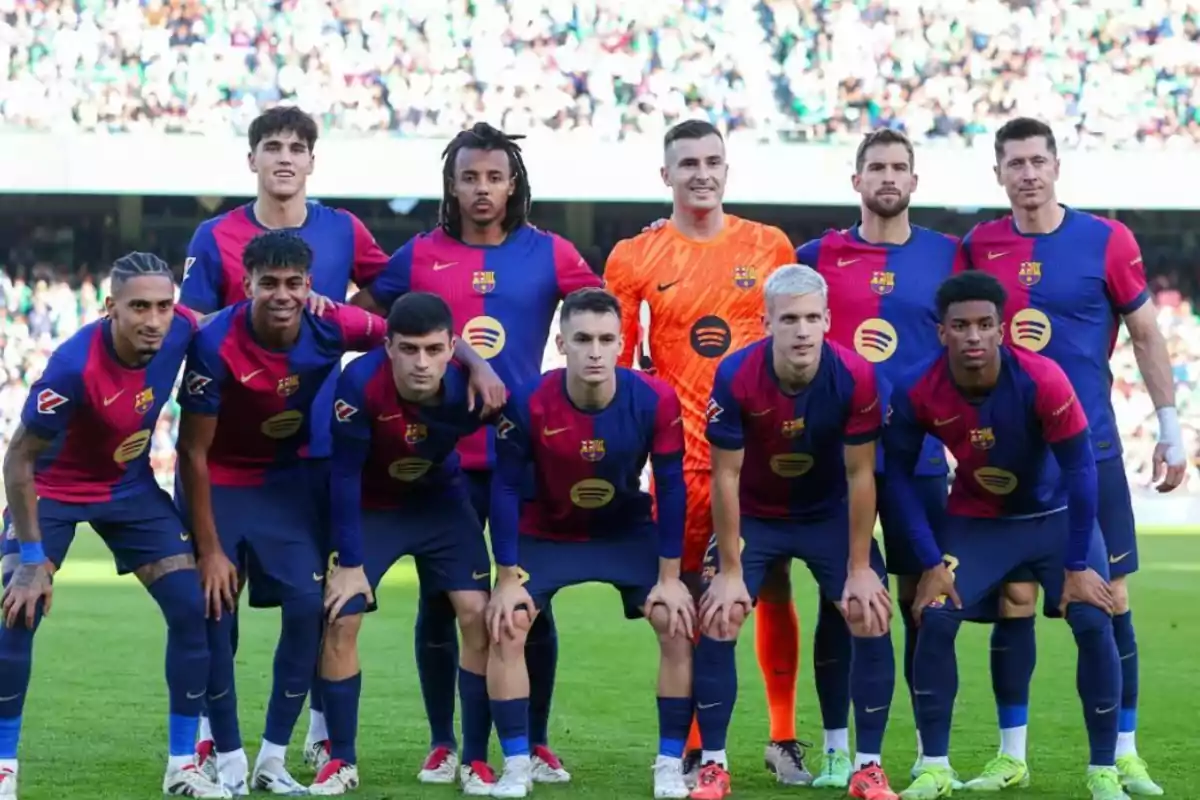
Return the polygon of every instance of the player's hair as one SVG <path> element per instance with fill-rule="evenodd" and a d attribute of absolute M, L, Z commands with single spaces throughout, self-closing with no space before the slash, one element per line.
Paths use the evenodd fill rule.
<path fill-rule="evenodd" d="M 287 230 L 270 230 L 255 237 L 244 247 L 242 259 L 243 265 L 247 272 L 252 274 L 273 269 L 294 269 L 307 274 L 311 268 L 313 253 L 307 242 L 299 236 Z"/>
<path fill-rule="evenodd" d="M 829 296 L 827 282 L 820 273 L 808 266 L 793 264 L 780 267 L 769 276 L 764 285 L 764 295 L 767 307 L 771 308 L 777 298 L 813 294 L 819 294 L 826 303 Z"/>
<path fill-rule="evenodd" d="M 997 164 L 1002 160 L 1006 143 L 1026 140 L 1041 137 L 1045 139 L 1048 151 L 1053 155 L 1057 157 L 1057 148 L 1056 139 L 1052 129 L 1047 123 L 1037 119 L 1026 117 L 1018 117 L 1007 122 L 996 131 L 994 142 L 994 147 Z"/>
<path fill-rule="evenodd" d="M 455 178 L 455 165 L 458 154 L 464 150 L 502 151 L 507 154 L 511 173 L 514 181 L 514 190 L 507 202 L 501 229 L 508 233 L 528 223 L 532 202 L 531 189 L 527 171 L 517 142 L 525 137 L 521 135 L 510 135 L 484 122 L 478 122 L 469 130 L 464 130 L 454 137 L 443 152 L 443 196 L 439 209 L 439 224 L 447 233 L 456 238 L 461 237 L 462 223 L 462 211 L 453 190 Z"/>
<path fill-rule="evenodd" d="M 910 171 L 915 168 L 915 152 L 911 141 L 904 133 L 888 128 L 882 128 L 870 132 L 864 136 L 856 151 L 855 163 L 856 173 L 861 174 L 866 164 L 866 154 L 872 147 L 895 144 L 903 145 L 907 151 Z"/>
<path fill-rule="evenodd" d="M 150 253 L 136 251 L 127 254 L 119 258 L 113 263 L 110 274 L 110 292 L 115 295 L 129 279 L 146 276 L 159 276 L 166 277 L 174 283 L 174 274 L 170 266 L 160 257 Z"/>
<path fill-rule="evenodd" d="M 306 143 L 310 152 L 314 150 L 318 135 L 318 126 L 312 116 L 295 106 L 277 106 L 267 110 L 254 119 L 249 128 L 248 135 L 250 150 L 254 151 L 263 139 L 290 131 Z"/>
<path fill-rule="evenodd" d="M 668 149 L 674 142 L 682 140 L 695 140 L 705 138 L 709 136 L 716 136 L 723 141 L 723 137 L 719 130 L 711 123 L 703 120 L 686 120 L 676 124 L 665 133 L 663 141 L 664 150 Z"/>
<path fill-rule="evenodd" d="M 565 324 L 570 317 L 577 314 L 590 312 L 597 314 L 613 314 L 620 318 L 621 311 L 619 302 L 615 296 L 603 289 L 592 287 L 587 287 L 573 291 L 564 298 L 559 317 L 560 325 Z"/>
<path fill-rule="evenodd" d="M 448 304 L 437 294 L 417 291 L 403 294 L 393 303 L 387 317 L 387 332 L 389 336 L 419 337 L 445 331 L 448 336 L 453 335 L 454 325 L 452 313 Z"/>
<path fill-rule="evenodd" d="M 1002 315 L 1007 298 L 1007 292 L 999 281 L 993 275 L 977 270 L 968 270 L 948 278 L 941 283 L 936 292 L 935 301 L 939 320 L 944 320 L 951 305 L 959 303 L 979 301 L 992 303 L 995 307 L 997 316 Z"/>

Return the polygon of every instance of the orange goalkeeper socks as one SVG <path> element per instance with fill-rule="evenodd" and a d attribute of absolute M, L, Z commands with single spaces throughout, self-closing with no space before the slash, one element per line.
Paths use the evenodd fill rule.
<path fill-rule="evenodd" d="M 799 620 L 794 604 L 790 599 L 785 603 L 768 603 L 760 600 L 756 607 L 755 641 L 757 657 L 765 683 L 770 723 L 770 740 L 775 741 L 787 741 L 796 739 L 796 692 L 799 657 Z"/>

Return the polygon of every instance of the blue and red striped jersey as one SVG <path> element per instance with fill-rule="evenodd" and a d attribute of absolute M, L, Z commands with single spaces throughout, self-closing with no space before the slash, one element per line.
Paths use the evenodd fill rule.
<path fill-rule="evenodd" d="M 560 300 L 571 292 L 584 287 L 600 287 L 602 283 L 570 242 L 554 234 L 526 225 L 510 233 L 502 244 L 489 247 L 466 245 L 440 228 L 413 238 L 392 256 L 387 268 L 368 289 L 378 304 L 386 310 L 401 295 L 411 291 L 432 292 L 442 297 L 450 306 L 458 335 L 484 357 L 507 386 L 516 386 L 535 380 L 540 374 L 551 321 Z M 490 425 L 459 444 L 464 468 L 470 470 L 490 469 L 494 462 L 494 430 Z"/>
<path fill-rule="evenodd" d="M 522 503 L 518 528 L 521 535 L 570 541 L 628 535 L 652 523 L 651 497 L 640 486 L 641 472 L 649 459 L 670 459 L 680 465 L 684 448 L 681 405 L 675 392 L 665 382 L 643 373 L 617 368 L 615 394 L 609 406 L 591 413 L 574 406 L 566 390 L 566 370 L 552 370 L 533 383 L 515 389 L 496 425 L 497 469 L 510 476 L 533 470 L 532 494 Z M 513 523 L 496 514 L 493 506 L 492 528 Z M 492 534 L 515 542 L 512 530 Z"/>
<path fill-rule="evenodd" d="M 1009 342 L 1052 359 L 1064 370 L 1081 402 L 1091 430 L 1093 448 L 1097 461 L 1120 457 L 1122 448 L 1111 399 L 1112 376 L 1109 363 L 1122 315 L 1133 312 L 1150 300 L 1141 253 L 1132 233 L 1123 223 L 1067 208 L 1060 228 L 1045 235 L 1020 234 L 1010 216 L 975 226 L 962 242 L 967 267 L 982 270 L 998 278 L 1009 294 L 1004 313 Z"/>
<path fill-rule="evenodd" d="M 454 362 L 448 366 L 438 398 L 429 404 L 413 404 L 402 399 L 398 393 L 390 360 L 382 346 L 350 362 L 339 379 L 334 404 L 334 464 L 345 462 L 338 454 L 351 451 L 360 455 L 361 492 L 354 497 L 354 505 L 372 509 L 398 509 L 414 502 L 435 502 L 462 473 L 456 448 L 460 439 L 484 425 L 478 410 L 468 411 L 468 378 L 465 370 Z"/>
<path fill-rule="evenodd" d="M 254 237 L 269 231 L 254 218 L 252 202 L 201 223 L 194 233 L 185 263 L 185 273 L 181 288 L 181 301 L 197 312 L 207 314 L 245 300 L 243 250 Z M 386 266 L 388 259 L 364 224 L 352 213 L 309 200 L 304 224 L 291 230 L 309 245 L 314 257 L 311 269 L 313 291 L 336 301 L 345 300 L 350 280 L 360 286 L 370 285 Z"/>
<path fill-rule="evenodd" d="M 261 484 L 269 472 L 286 469 L 308 454 L 313 414 L 330 413 L 315 402 L 320 389 L 347 351 L 366 351 L 382 343 L 386 323 L 380 318 L 358 307 L 336 304 L 329 307 L 320 318 L 305 309 L 297 342 L 287 350 L 271 350 L 258 341 L 251 324 L 252 301 L 245 300 L 206 319 L 190 348 L 179 403 L 185 412 L 218 417 L 217 429 L 207 458 L 213 485 L 244 486 Z"/>
<path fill-rule="evenodd" d="M 55 350 L 41 376 L 33 383 L 22 411 L 22 424 L 34 435 L 52 443 L 34 465 L 37 496 L 64 502 L 93 503 L 128 498 L 156 483 L 149 459 L 150 442 L 161 410 L 169 398 L 198 324 L 194 313 L 179 305 L 158 353 L 143 368 L 133 368 L 118 361 L 113 344 L 111 322 L 106 318 L 83 326 Z"/>
<path fill-rule="evenodd" d="M 243 250 L 252 239 L 268 230 L 255 219 L 253 203 L 249 203 L 206 221 L 197 228 L 189 247 L 181 290 L 181 302 L 201 313 L 208 314 L 245 300 Z M 350 280 L 360 286 L 368 286 L 385 267 L 388 259 L 364 225 L 354 214 L 309 200 L 304 224 L 291 230 L 306 241 L 314 254 L 310 270 L 313 291 L 338 302 L 346 300 Z M 317 396 L 308 456 L 314 458 L 329 457 L 331 445 L 328 423 L 336 378 L 336 369 Z"/>
<path fill-rule="evenodd" d="M 844 446 L 872 442 L 879 437 L 883 416 L 874 371 L 863 357 L 828 340 L 823 343 L 818 368 L 811 382 L 795 396 L 783 393 L 771 356 L 773 339 L 769 337 L 727 356 L 718 368 L 708 408 L 707 438 L 713 447 L 730 451 L 745 450 L 739 492 L 741 514 L 752 517 L 814 521 L 831 518 L 847 501 Z"/>
<path fill-rule="evenodd" d="M 957 463 L 947 511 L 960 516 L 990 518 L 1038 515 L 1066 507 L 1067 493 L 1053 449 L 1074 437 L 1086 438 L 1089 424 L 1073 387 L 1057 363 L 1021 348 L 1001 346 L 1001 373 L 996 386 L 984 397 L 973 403 L 954 383 L 946 354 L 939 354 L 901 378 L 893 389 L 892 413 L 885 434 L 890 459 L 894 452 L 899 463 L 911 459 L 926 435 L 936 436 L 950 451 Z"/>
<path fill-rule="evenodd" d="M 954 272 L 959 254 L 957 238 L 917 226 L 912 226 L 910 238 L 903 245 L 867 243 L 856 228 L 830 231 L 796 249 L 797 262 L 818 270 L 828 283 L 831 327 L 828 338 L 845 348 L 853 350 L 875 366 L 876 377 L 885 414 L 891 386 L 896 377 L 939 350 L 935 296 L 939 284 Z M 943 446 L 931 437 L 924 443 L 916 474 L 932 476 L 945 475 L 948 469 Z M 877 455 L 877 470 L 881 472 L 884 453 L 881 447 Z"/>

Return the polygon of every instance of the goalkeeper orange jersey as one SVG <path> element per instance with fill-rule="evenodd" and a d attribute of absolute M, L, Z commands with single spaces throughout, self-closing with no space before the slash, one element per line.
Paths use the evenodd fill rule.
<path fill-rule="evenodd" d="M 607 288 L 620 301 L 624 347 L 618 364 L 631 367 L 641 337 L 640 308 L 643 301 L 650 307 L 649 352 L 656 373 L 675 389 L 682 403 L 686 446 L 684 470 L 710 471 L 710 450 L 705 436 L 706 410 L 718 363 L 723 356 L 764 336 L 763 281 L 777 267 L 795 262 L 793 247 L 782 230 L 726 214 L 722 232 L 709 241 L 687 239 L 672 223 L 618 243 L 608 258 L 604 276 Z"/>

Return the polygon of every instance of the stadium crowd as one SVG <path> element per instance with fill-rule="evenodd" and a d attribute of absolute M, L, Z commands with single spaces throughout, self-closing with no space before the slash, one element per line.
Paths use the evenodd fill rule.
<path fill-rule="evenodd" d="M 727 133 L 769 140 L 855 142 L 865 130 L 884 125 L 903 129 L 915 141 L 965 143 L 989 135 L 1005 120 L 1019 113 L 1050 120 L 1063 146 L 1188 146 L 1200 142 L 1200 5 L 1192 0 L 930 0 L 919 4 L 864 0 L 762 0 L 752 3 L 651 0 L 298 0 L 192 3 L 179 0 L 2 0 L 0 12 L 0 125 L 45 130 L 156 131 L 211 134 L 224 128 L 241 133 L 264 107 L 286 99 L 317 115 L 324 131 L 446 137 L 483 118 L 510 130 L 572 132 L 604 140 L 658 134 L 683 116 L 706 116 Z"/>
<path fill-rule="evenodd" d="M 39 269 L 27 280 L 0 269 L 0 453 L 5 449 L 19 421 L 21 408 L 31 383 L 38 377 L 55 347 L 81 326 L 103 314 L 102 298 L 107 291 L 107 280 L 95 282 L 89 274 L 72 283 Z M 1200 316 L 1190 301 L 1171 289 L 1157 291 L 1160 325 L 1166 334 L 1175 369 L 1177 402 L 1194 469 L 1200 469 Z M 1148 487 L 1151 483 L 1150 465 L 1156 437 L 1154 409 L 1138 373 L 1128 336 L 1122 327 L 1112 362 L 1114 378 L 1113 398 L 1125 452 L 1125 462 L 1133 487 Z M 153 441 L 152 462 L 161 480 L 169 482 L 174 466 L 174 445 L 178 422 L 178 409 L 173 401 L 162 413 Z M 544 358 L 545 369 L 558 365 L 559 357 L 551 341 Z M 1194 475 L 1185 490 L 1200 494 L 1200 482 Z"/>

